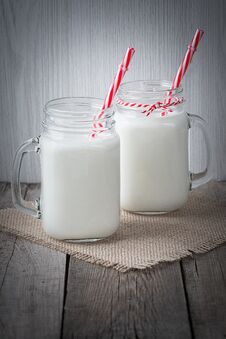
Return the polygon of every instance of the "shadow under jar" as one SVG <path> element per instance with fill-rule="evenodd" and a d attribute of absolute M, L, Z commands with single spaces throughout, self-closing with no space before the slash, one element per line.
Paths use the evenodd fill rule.
<path fill-rule="evenodd" d="M 116 108 L 116 127 L 120 136 L 121 150 L 121 207 L 126 210 L 139 213 L 150 214 L 166 213 L 180 208 L 185 204 L 188 198 L 188 193 L 191 188 L 197 187 L 209 181 L 211 177 L 211 150 L 210 143 L 205 121 L 200 116 L 185 113 L 182 95 L 183 91 L 181 87 L 170 92 L 170 87 L 171 83 L 168 81 L 135 81 L 122 84 L 118 93 Z M 207 157 L 206 162 L 206 169 L 197 175 L 192 174 L 189 170 L 189 129 L 194 126 L 197 127 L 202 131 L 204 137 Z M 171 102 L 182 102 L 180 104 L 168 106 L 167 110 L 162 108 L 153 110 L 147 117 L 148 112 L 143 112 L 153 105 L 160 102 L 164 104 L 170 95 Z M 148 104 L 148 107 L 138 107 L 137 103 L 144 104 Z"/>
<path fill-rule="evenodd" d="M 13 201 L 15 206 L 26 213 L 36 217 L 41 217 L 44 230 L 51 236 L 58 239 L 73 241 L 93 241 L 102 239 L 111 235 L 118 229 L 120 218 L 120 144 L 118 135 L 115 130 L 114 112 L 112 108 L 106 109 L 100 121 L 102 125 L 100 133 L 96 132 L 95 137 L 91 138 L 91 132 L 93 128 L 93 118 L 101 111 L 102 100 L 94 98 L 62 98 L 53 100 L 47 103 L 44 110 L 45 116 L 42 125 L 42 133 L 40 137 L 28 140 L 18 149 L 14 160 L 12 186 Z M 32 151 L 39 153 L 41 160 L 41 197 L 36 205 L 28 208 L 26 202 L 22 199 L 20 189 L 20 169 L 23 156 Z"/>

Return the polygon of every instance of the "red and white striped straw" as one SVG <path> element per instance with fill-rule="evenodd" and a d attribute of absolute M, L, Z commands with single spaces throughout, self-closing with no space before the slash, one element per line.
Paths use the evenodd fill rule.
<path fill-rule="evenodd" d="M 192 60 L 192 58 L 204 33 L 204 31 L 200 29 L 197 29 L 193 38 L 191 42 L 188 47 L 187 51 L 178 70 L 176 75 L 173 80 L 171 87 L 172 90 L 178 88 L 188 68 L 188 67 Z"/>
<path fill-rule="evenodd" d="M 188 47 L 187 51 L 178 70 L 176 75 L 173 80 L 171 87 L 171 89 L 168 93 L 168 98 L 165 99 L 163 103 L 159 102 L 155 104 L 151 105 L 139 103 L 132 103 L 123 101 L 118 99 L 117 102 L 118 104 L 126 107 L 141 108 L 145 108 L 146 109 L 141 112 L 144 113 L 148 116 L 153 111 L 160 108 L 160 107 L 164 109 L 168 109 L 169 106 L 174 106 L 184 101 L 184 99 L 182 98 L 174 98 L 174 100 L 171 96 L 173 90 L 179 87 L 182 80 L 188 68 L 188 67 L 192 60 L 193 56 L 204 33 L 204 31 L 200 29 L 197 29 L 193 38 L 191 42 Z"/>
<path fill-rule="evenodd" d="M 131 47 L 130 46 L 127 50 L 126 54 L 125 54 L 121 64 L 120 64 L 117 72 L 111 85 L 105 98 L 100 112 L 94 120 L 96 120 L 101 119 L 101 118 L 104 114 L 104 110 L 110 107 L 114 98 L 114 97 L 117 92 L 123 78 L 128 69 L 128 67 L 135 52 L 135 49 Z M 100 122 L 98 123 L 100 127 L 103 127 L 101 123 Z M 96 124 L 94 121 L 94 128 L 96 128 Z M 96 135 L 94 133 L 92 136 Z"/>
<path fill-rule="evenodd" d="M 110 107 L 112 103 L 114 97 L 117 92 L 123 78 L 128 69 L 128 67 L 130 63 L 134 53 L 135 53 L 135 49 L 130 47 L 127 50 L 126 54 L 125 54 L 121 64 L 120 64 L 117 72 L 112 83 L 104 100 L 104 101 L 101 112 L 97 116 L 99 120 L 103 115 L 105 109 Z"/>

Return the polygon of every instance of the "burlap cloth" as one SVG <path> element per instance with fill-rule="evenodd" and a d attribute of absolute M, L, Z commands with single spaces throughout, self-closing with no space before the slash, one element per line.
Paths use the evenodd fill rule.
<path fill-rule="evenodd" d="M 190 193 L 189 200 L 185 207 L 175 212 L 159 216 L 142 216 L 122 211 L 120 228 L 112 237 L 106 240 L 90 244 L 74 244 L 58 241 L 46 235 L 41 226 L 41 221 L 26 215 L 12 208 L 0 210 L 0 229 L 56 250 L 69 254 L 75 257 L 89 262 L 103 265 L 108 267 L 112 267 L 120 271 L 127 271 L 131 269 L 144 269 L 148 267 L 152 267 L 161 262 L 166 262 L 173 261 L 194 253 L 199 253 L 207 251 L 226 241 L 226 185 L 218 183 L 212 183 L 201 190 L 198 189 Z"/>

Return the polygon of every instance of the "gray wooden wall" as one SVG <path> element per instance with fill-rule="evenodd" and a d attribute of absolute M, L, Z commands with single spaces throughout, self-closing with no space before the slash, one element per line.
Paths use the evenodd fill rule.
<path fill-rule="evenodd" d="M 0 155 L 0 180 L 9 180 L 11 175 L 11 166 L 14 153 L 17 147 L 24 140 L 40 133 L 40 124 L 43 116 L 42 109 L 45 102 L 55 97 L 68 96 L 91 96 L 104 97 L 106 91 L 128 45 L 136 47 L 136 53 L 129 71 L 126 76 L 126 80 L 145 79 L 171 79 L 176 71 L 186 49 L 188 43 L 197 27 L 205 29 L 205 34 L 183 84 L 186 98 L 188 111 L 202 116 L 208 121 L 215 154 L 214 176 L 218 179 L 226 179 L 226 22 L 226 0 L 73 0 L 0 0 Z M 28 158 L 24 166 L 22 179 L 30 182 L 39 180 L 39 163 Z M 197 134 L 193 140 L 194 151 L 192 156 L 195 169 L 200 169 L 204 162 L 202 138 Z"/>

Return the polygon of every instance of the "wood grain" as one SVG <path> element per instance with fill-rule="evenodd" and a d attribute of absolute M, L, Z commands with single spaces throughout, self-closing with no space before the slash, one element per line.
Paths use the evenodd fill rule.
<path fill-rule="evenodd" d="M 192 327 L 195 338 L 200 339 L 198 338 L 213 339 L 211 338 L 220 339 L 225 338 L 226 334 L 226 255 L 226 246 L 224 245 L 203 255 L 193 255 L 193 258 L 187 258 L 182 260 L 182 269 L 185 282 L 185 286 L 187 295 Z"/>
<path fill-rule="evenodd" d="M 12 199 L 11 188 L 10 183 L 8 183 L 0 182 L 0 208 L 8 208 L 13 207 Z M 26 196 L 25 195 L 27 191 L 27 185 L 25 184 L 21 184 L 21 192 L 22 196 Z"/>
<path fill-rule="evenodd" d="M 150 270 L 121 273 L 111 269 L 87 263 L 53 251 L 8 234 L 0 232 L 0 337 L 5 339 L 12 338 L 79 338 L 118 338 L 147 338 L 166 339 L 194 338 L 201 339 L 224 338 L 226 334 L 226 244 L 203 255 L 195 255 L 170 264 L 162 264 Z M 207 194 L 217 195 L 222 202 L 226 203 L 226 190 L 222 190 L 225 184 L 211 184 L 203 188 Z M 8 207 L 11 203 L 10 184 L 0 183 L 0 206 Z M 27 200 L 38 198 L 40 185 L 23 185 L 23 193 Z"/>
<path fill-rule="evenodd" d="M 9 246 L 8 253 L 9 259 L 0 292 L 0 337 L 3 338 L 54 338 L 59 338 L 61 329 L 61 321 L 64 287 L 64 275 L 65 255 L 31 243 L 22 239 L 15 239 L 13 246 L 13 250 L 11 245 L 12 241 L 9 235 L 8 240 Z M 5 247 L 1 238 L 1 247 Z"/>
<path fill-rule="evenodd" d="M 42 116 L 42 106 L 49 100 L 55 97 L 70 96 L 91 96 L 104 97 L 119 62 L 128 45 L 133 45 L 136 49 L 136 53 L 125 80 L 164 78 L 171 80 L 181 61 L 187 45 L 198 25 L 205 30 L 205 34 L 184 82 L 185 95 L 187 99 L 186 108 L 189 112 L 201 115 L 208 121 L 215 154 L 214 176 L 218 179 L 226 179 L 226 116 L 225 112 L 226 98 L 224 91 L 226 80 L 226 49 L 225 45 L 226 33 L 225 17 L 226 13 L 226 0 L 190 0 L 186 1 L 176 0 L 167 1 L 163 0 L 105 0 L 50 1 L 40 0 L 0 0 L 0 39 L 1 43 L 0 66 L 0 112 L 1 116 L 0 131 L 0 180 L 9 181 L 13 156 L 18 145 L 28 138 L 39 135 Z M 203 139 L 196 133 L 193 138 L 192 167 L 198 170 L 204 165 Z M 30 155 L 24 164 L 22 181 L 39 182 L 38 156 L 33 162 Z"/>
<path fill-rule="evenodd" d="M 115 338 L 119 339 L 124 338 L 153 338 L 170 339 L 191 338 L 191 335 L 179 263 L 160 266 L 155 270 L 132 272 L 122 274 L 114 270 L 87 263 L 71 258 L 69 268 L 63 328 L 63 338 Z"/>
<path fill-rule="evenodd" d="M 8 234 L 0 232 L 0 338 L 21 338 L 25 339 L 36 338 L 60 338 L 61 328 L 61 320 L 63 307 L 64 285 L 65 261 L 66 256 L 62 253 L 56 252 Z M 11 204 L 9 197 L 10 190 L 8 185 L 1 184 L 0 207 L 9 207 Z M 33 197 L 35 188 L 29 192 L 31 198 Z"/>

